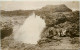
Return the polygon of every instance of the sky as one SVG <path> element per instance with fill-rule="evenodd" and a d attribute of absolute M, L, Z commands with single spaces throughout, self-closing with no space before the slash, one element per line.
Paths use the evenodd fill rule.
<path fill-rule="evenodd" d="M 57 1 L 0 1 L 0 10 L 12 11 L 13 10 L 32 10 L 39 9 L 47 5 L 55 5 L 64 4 L 68 7 L 73 10 L 79 10 L 79 1 L 59 1 L 55 0 Z"/>

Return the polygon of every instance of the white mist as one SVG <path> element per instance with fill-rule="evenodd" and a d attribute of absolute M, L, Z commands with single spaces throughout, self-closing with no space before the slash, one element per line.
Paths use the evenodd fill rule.
<path fill-rule="evenodd" d="M 46 26 L 45 21 L 41 18 L 39 17 L 41 16 L 38 16 L 33 13 L 33 14 L 28 17 L 25 21 L 23 25 L 21 27 L 14 35 L 14 39 L 18 41 L 20 41 L 24 43 L 33 44 L 37 44 L 37 42 L 40 38 L 41 33 L 45 27 Z"/>

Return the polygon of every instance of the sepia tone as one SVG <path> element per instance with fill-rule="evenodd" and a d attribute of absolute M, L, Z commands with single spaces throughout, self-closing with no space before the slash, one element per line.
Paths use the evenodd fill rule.
<path fill-rule="evenodd" d="M 79 32 L 80 34 L 79 29 L 79 10 L 80 12 L 79 5 L 79 1 L 0 1 L 0 13 L 1 11 L 0 18 L 0 35 L 1 47 L 0 45 L 1 50 L 79 50 L 80 46 L 79 47 L 80 42 L 79 39 L 80 41 Z"/>

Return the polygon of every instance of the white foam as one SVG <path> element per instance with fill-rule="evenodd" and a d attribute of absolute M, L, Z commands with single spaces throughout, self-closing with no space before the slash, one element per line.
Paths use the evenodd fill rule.
<path fill-rule="evenodd" d="M 42 31 L 45 27 L 45 25 L 46 25 L 44 20 L 41 18 L 39 17 L 41 16 L 35 16 L 34 12 L 33 14 L 26 19 L 24 23 L 21 27 L 17 32 L 17 33 L 14 34 L 14 39 L 20 41 L 22 41 L 24 43 L 37 44 L 37 41 L 40 39 L 40 35 Z"/>

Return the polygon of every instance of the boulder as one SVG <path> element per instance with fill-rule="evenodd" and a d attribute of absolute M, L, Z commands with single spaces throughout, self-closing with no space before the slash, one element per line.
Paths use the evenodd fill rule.
<path fill-rule="evenodd" d="M 13 31 L 12 24 L 8 23 L 10 22 L 5 22 L 2 27 L 1 30 L 1 39 L 5 38 L 6 37 L 11 35 Z"/>

